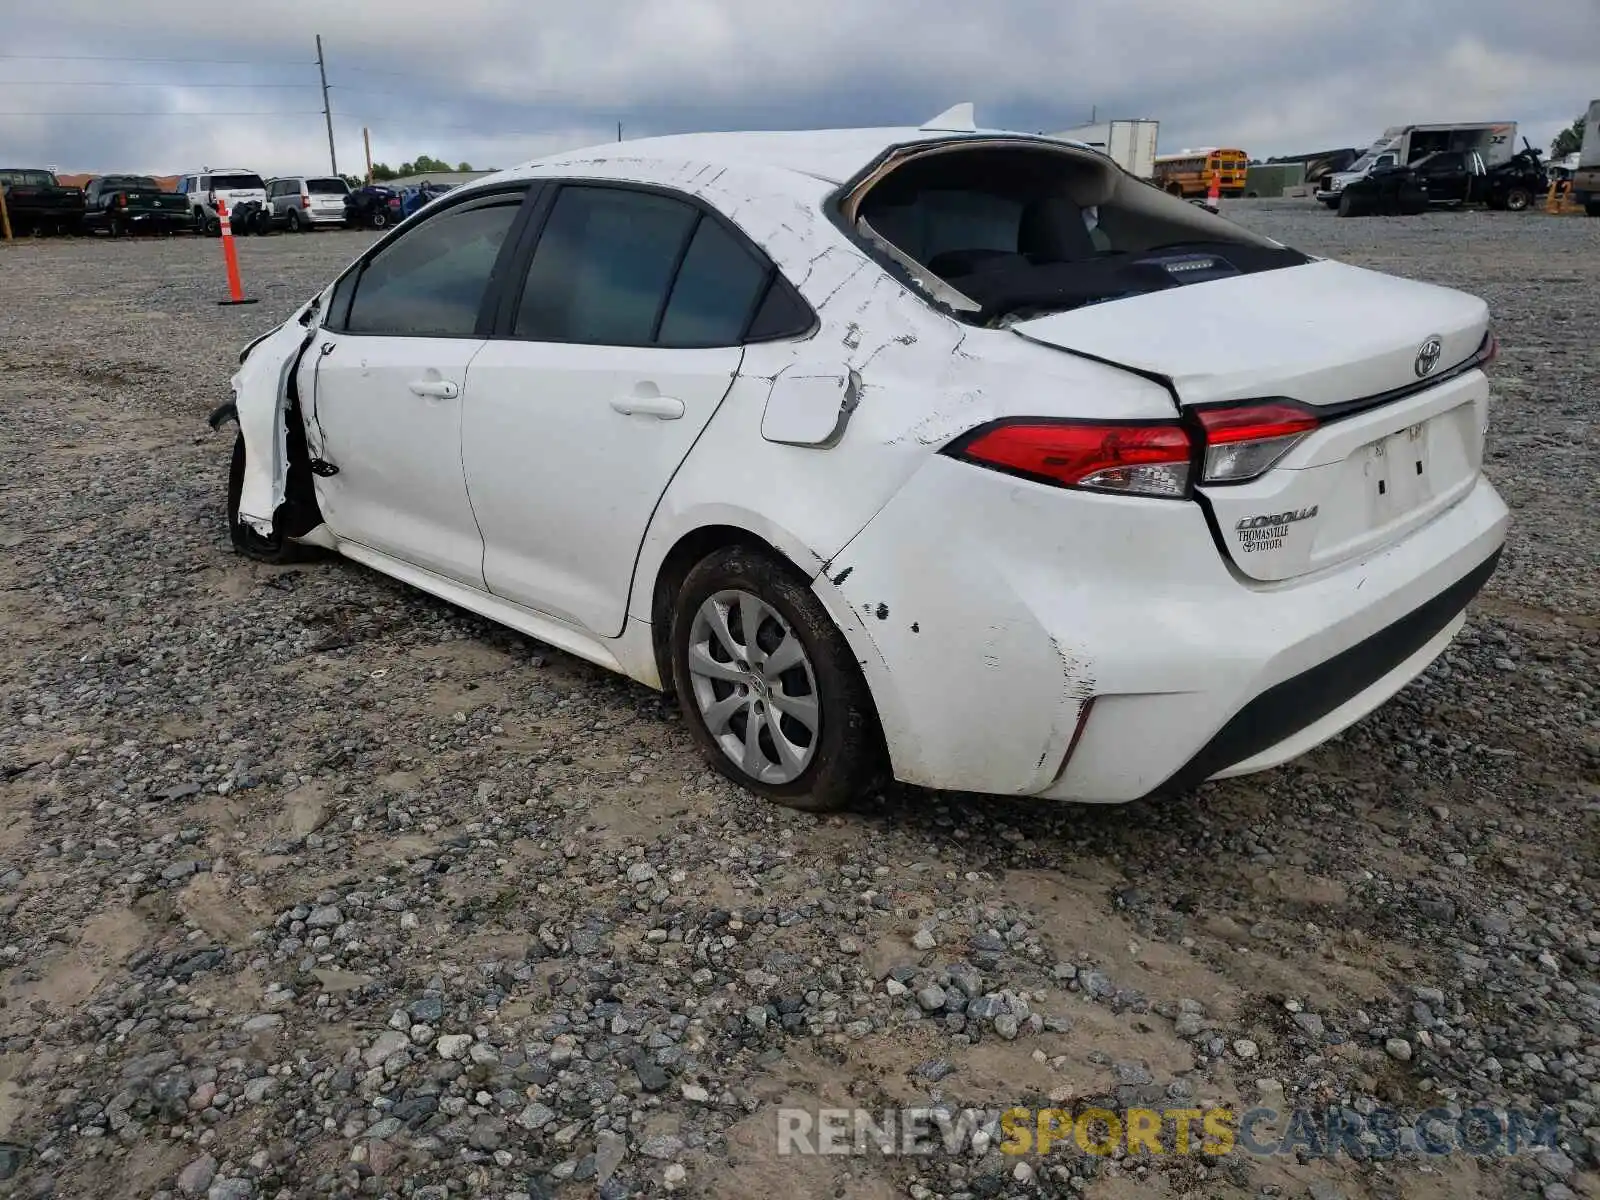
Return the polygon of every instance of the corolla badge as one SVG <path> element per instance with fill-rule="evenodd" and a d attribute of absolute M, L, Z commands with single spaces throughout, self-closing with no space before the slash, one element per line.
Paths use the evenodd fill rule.
<path fill-rule="evenodd" d="M 1425 378 L 1436 370 L 1442 356 L 1443 347 L 1440 335 L 1432 335 L 1420 345 L 1414 361 L 1415 374 L 1419 378 Z"/>

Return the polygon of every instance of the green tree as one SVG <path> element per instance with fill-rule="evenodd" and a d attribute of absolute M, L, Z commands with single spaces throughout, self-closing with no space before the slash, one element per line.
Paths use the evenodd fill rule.
<path fill-rule="evenodd" d="M 1558 159 L 1579 151 L 1582 147 L 1586 122 L 1585 117 L 1580 115 L 1570 126 L 1559 133 L 1551 145 L 1551 159 Z"/>
<path fill-rule="evenodd" d="M 400 177 L 403 172 L 397 170 L 382 162 L 372 164 L 372 178 L 374 182 L 386 182 Z"/>
<path fill-rule="evenodd" d="M 462 173 L 468 173 L 473 171 L 474 169 L 470 163 L 465 161 L 462 161 L 457 165 L 456 170 Z"/>

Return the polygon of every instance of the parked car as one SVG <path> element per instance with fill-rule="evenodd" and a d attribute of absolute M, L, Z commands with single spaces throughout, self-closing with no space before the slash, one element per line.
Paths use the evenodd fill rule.
<path fill-rule="evenodd" d="M 181 176 L 176 190 L 189 201 L 198 231 L 214 236 L 220 232 L 218 200 L 222 200 L 230 210 L 247 201 L 266 203 L 265 183 L 258 174 L 244 169 L 229 168 L 205 170 Z"/>
<path fill-rule="evenodd" d="M 679 698 L 689 732 L 726 777 L 778 802 L 815 810 L 850 801 L 887 771 L 923 787 L 1116 803 L 1267 768 L 1301 755 L 1383 703 L 1443 652 L 1502 552 L 1508 510 L 1481 471 L 1494 339 L 1485 302 L 1456 291 L 1311 257 L 1145 185 L 1093 150 L 1020 133 L 952 132 L 949 113 L 922 129 L 681 135 L 575 151 L 467 183 L 375 244 L 279 328 L 246 348 L 214 425 L 238 419 L 225 506 L 234 546 L 268 562 L 323 547 Z"/>
<path fill-rule="evenodd" d="M 342 226 L 346 220 L 345 202 L 351 191 L 348 181 L 338 176 L 296 176 L 271 179 L 267 185 L 268 203 L 277 221 L 293 231 L 306 231 L 318 226 Z"/>
<path fill-rule="evenodd" d="M 260 201 L 246 199 L 229 211 L 230 232 L 235 236 L 266 235 L 287 229 L 287 221 L 276 213 L 272 208 Z"/>
<path fill-rule="evenodd" d="M 1482 158 L 1473 152 L 1445 151 L 1426 156 L 1411 165 L 1380 168 L 1348 183 L 1341 191 L 1338 207 L 1340 217 L 1376 214 L 1411 215 L 1436 207 L 1482 203 L 1492 208 L 1526 211 L 1549 186 L 1538 152 L 1529 148 L 1495 167 L 1486 167 Z"/>
<path fill-rule="evenodd" d="M 76 233 L 81 228 L 84 212 L 83 188 L 61 185 L 53 173 L 42 169 L 0 168 L 0 188 L 5 200 L 9 220 L 15 233 Z"/>
<path fill-rule="evenodd" d="M 91 178 L 85 186 L 85 211 L 82 226 L 88 230 L 103 230 L 113 237 L 142 233 L 171 233 L 194 229 L 194 220 L 189 202 L 181 195 L 165 192 L 155 180 L 147 176 L 127 175 L 110 175 Z"/>
<path fill-rule="evenodd" d="M 408 187 L 400 190 L 402 219 L 407 218 L 436 199 L 452 190 L 452 185 L 425 182 L 418 185 Z"/>
<path fill-rule="evenodd" d="M 403 218 L 401 196 L 397 190 L 379 185 L 367 185 L 351 192 L 344 200 L 346 224 L 353 226 L 380 229 L 399 223 Z"/>

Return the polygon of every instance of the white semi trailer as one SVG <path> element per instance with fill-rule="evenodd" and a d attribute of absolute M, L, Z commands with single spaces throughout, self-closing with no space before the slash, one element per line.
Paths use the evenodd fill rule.
<path fill-rule="evenodd" d="M 1151 119 L 1126 119 L 1082 126 L 1056 133 L 1049 136 L 1083 143 L 1104 153 L 1120 166 L 1139 178 L 1149 179 L 1153 176 L 1159 128 L 1159 122 Z"/>

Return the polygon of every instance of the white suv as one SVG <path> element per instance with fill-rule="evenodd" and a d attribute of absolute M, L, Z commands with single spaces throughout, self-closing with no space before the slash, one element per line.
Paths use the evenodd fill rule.
<path fill-rule="evenodd" d="M 276 178 L 269 181 L 267 187 L 268 204 L 275 218 L 285 222 L 294 230 L 307 230 L 318 225 L 343 225 L 346 219 L 345 200 L 351 191 L 347 181 L 337 176 L 297 176 Z"/>
<path fill-rule="evenodd" d="M 189 198 L 196 222 L 197 230 L 213 235 L 221 231 L 217 204 L 219 199 L 224 201 L 230 213 L 242 203 L 253 200 L 266 206 L 266 186 L 259 174 L 240 168 L 203 170 L 180 177 L 177 191 Z"/>

